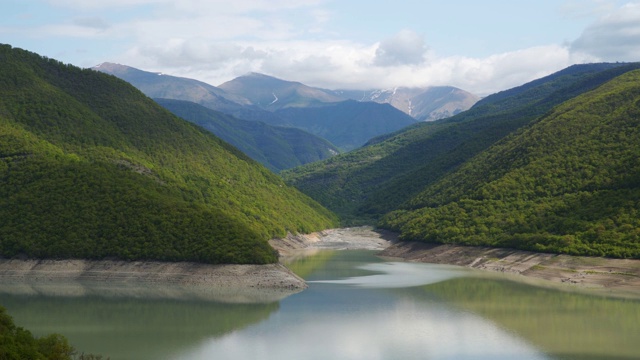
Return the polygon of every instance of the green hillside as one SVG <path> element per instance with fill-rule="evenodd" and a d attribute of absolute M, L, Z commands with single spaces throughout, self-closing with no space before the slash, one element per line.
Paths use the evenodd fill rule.
<path fill-rule="evenodd" d="M 0 257 L 150 259 L 172 261 L 197 261 L 211 263 L 263 263 L 276 261 L 276 255 L 265 240 L 291 232 L 308 232 L 335 226 L 334 216 L 312 200 L 284 184 L 278 177 L 237 150 L 208 132 L 173 115 L 124 81 L 92 70 L 84 70 L 3 44 L 0 48 Z"/>
<path fill-rule="evenodd" d="M 236 118 L 188 101 L 164 99 L 154 99 L 161 105 L 175 114 L 212 132 L 217 136 L 235 146 L 244 153 L 273 171 L 277 172 L 312 162 L 328 158 L 339 153 L 338 149 L 327 141 L 299 129 L 273 126 L 257 121 L 249 121 Z"/>
<path fill-rule="evenodd" d="M 582 93 L 591 90 L 623 73 L 638 68 L 639 64 L 589 64 L 572 66 L 559 72 L 516 88 L 486 97 L 469 110 L 450 118 L 438 121 L 418 124 L 405 129 L 370 140 L 366 146 L 321 162 L 310 164 L 287 171 L 282 174 L 288 183 L 292 184 L 340 215 L 345 223 L 373 223 L 381 216 L 396 209 L 429 186 L 460 166 L 504 137 L 548 112 L 555 106 Z"/>
<path fill-rule="evenodd" d="M 591 91 L 563 103 L 525 128 L 504 139 L 414 197 L 400 210 L 385 216 L 381 222 L 381 227 L 400 231 L 402 239 L 442 243 L 452 243 L 517 248 L 545 252 L 635 258 L 640 258 L 640 69 L 622 75 Z"/>
<path fill-rule="evenodd" d="M 345 151 L 349 151 L 363 146 L 369 139 L 401 129 L 416 123 L 417 120 L 388 104 L 380 104 L 373 102 L 361 102 L 348 100 L 340 102 L 326 104 L 319 106 L 297 107 L 291 107 L 280 109 L 275 112 L 280 122 L 269 124 L 298 128 L 326 139 L 339 148 Z"/>

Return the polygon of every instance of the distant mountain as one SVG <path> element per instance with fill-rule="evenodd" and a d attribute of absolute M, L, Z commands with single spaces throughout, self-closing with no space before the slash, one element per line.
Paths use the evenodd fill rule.
<path fill-rule="evenodd" d="M 398 130 L 416 123 L 415 119 L 387 104 L 380 104 L 372 102 L 360 102 L 349 100 L 316 107 L 292 107 L 281 109 L 274 113 L 283 121 L 273 125 L 287 126 L 299 128 L 326 139 L 344 151 L 353 150 L 363 145 L 370 139 L 377 136 Z"/>
<path fill-rule="evenodd" d="M 106 62 L 91 68 L 98 71 L 113 75 L 130 83 L 151 98 L 162 98 L 189 101 L 224 113 L 233 115 L 238 118 L 247 120 L 258 121 L 268 120 L 274 117 L 273 113 L 252 105 L 251 101 L 241 96 L 228 93 L 222 89 L 194 79 L 173 76 L 160 73 L 149 72 L 123 65 Z"/>
<path fill-rule="evenodd" d="M 420 121 L 431 121 L 446 118 L 455 115 L 472 107 L 480 98 L 461 89 L 449 86 L 434 86 L 425 88 L 412 88 L 400 87 L 386 90 L 356 91 L 339 90 L 332 93 L 342 97 L 359 101 L 371 101 L 379 103 L 387 103 L 404 112 Z"/>
<path fill-rule="evenodd" d="M 265 263 L 278 261 L 276 253 L 268 244 L 267 239 L 283 236 L 290 232 L 310 232 L 337 225 L 334 216 L 315 202 L 286 184 L 276 175 L 211 133 L 172 114 L 125 81 L 88 69 L 82 69 L 6 45 L 0 45 L 0 200 L 0 257 L 117 259 L 133 260 L 192 261 L 211 263 Z"/>
<path fill-rule="evenodd" d="M 560 104 L 519 131 L 509 136 L 464 164 L 460 168 L 428 186 L 399 210 L 385 216 L 381 223 L 383 227 L 401 232 L 404 240 L 496 246 L 546 252 L 640 259 L 640 157 L 640 69 L 624 73 L 594 89 Z"/>
<path fill-rule="evenodd" d="M 236 78 L 217 87 L 195 80 L 139 70 L 128 66 L 110 63 L 103 63 L 92 69 L 114 75 L 134 85 L 150 97 L 189 101 L 223 113 L 232 115 L 239 119 L 263 122 L 271 125 L 295 127 L 326 139 L 343 150 L 351 150 L 363 144 L 370 139 L 364 137 L 381 135 L 388 131 L 395 131 L 411 123 L 386 108 L 379 116 L 374 114 L 377 107 L 365 104 L 370 103 L 389 104 L 409 114 L 419 121 L 426 121 L 450 116 L 467 109 L 477 98 L 467 92 L 451 87 L 435 87 L 424 89 L 399 88 L 394 91 L 359 92 L 355 91 L 335 91 L 310 87 L 298 82 L 287 81 L 262 74 L 252 73 Z M 336 105 L 347 100 L 356 100 L 366 105 Z M 314 108 L 307 113 L 295 111 L 280 111 L 286 109 L 301 109 Z M 347 137 L 340 128 L 346 126 L 354 132 Z M 368 124 L 359 116 L 364 116 L 376 120 Z M 299 116 L 312 116 L 314 121 L 305 121 Z M 384 120 L 383 113 L 389 116 L 389 124 L 383 125 Z M 338 128 L 333 126 L 337 121 L 341 121 Z M 347 110 L 345 114 L 337 114 L 343 110 Z M 356 112 L 355 107 L 361 108 Z"/>
<path fill-rule="evenodd" d="M 167 99 L 154 99 L 161 105 L 175 114 L 210 131 L 222 139 L 235 146 L 250 157 L 276 172 L 308 163 L 325 159 L 338 154 L 339 150 L 334 145 L 323 139 L 297 128 L 273 126 L 261 122 L 242 120 L 191 102 Z"/>
<path fill-rule="evenodd" d="M 343 101 L 343 98 L 336 96 L 325 90 L 307 86 L 301 83 L 282 80 L 277 78 L 257 73 L 250 73 L 219 85 L 219 88 L 225 90 L 227 93 L 236 95 L 248 99 L 252 104 L 264 109 L 272 111 L 285 108 L 294 107 L 298 108 L 303 107 L 316 106 L 328 103 Z"/>
<path fill-rule="evenodd" d="M 637 68 L 639 64 L 588 64 L 574 66 L 522 86 L 486 97 L 469 110 L 447 119 L 418 124 L 371 140 L 366 146 L 346 154 L 342 154 L 327 160 L 286 171 L 282 174 L 286 180 L 340 215 L 347 221 L 371 223 L 383 215 L 399 208 L 432 184 L 456 169 L 469 160 L 516 130 L 533 122 L 557 105 L 595 88 L 620 75 Z"/>
<path fill-rule="evenodd" d="M 95 70 L 116 76 L 130 83 L 151 98 L 169 98 L 194 102 L 210 108 L 228 112 L 250 104 L 248 100 L 236 95 L 230 94 L 216 87 L 200 81 L 192 79 L 172 76 L 160 73 L 148 72 L 124 65 L 111 63 L 106 62 L 91 68 Z"/>

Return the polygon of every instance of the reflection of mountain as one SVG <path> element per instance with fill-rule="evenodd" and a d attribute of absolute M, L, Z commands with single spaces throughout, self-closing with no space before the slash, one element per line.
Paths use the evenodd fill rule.
<path fill-rule="evenodd" d="M 297 275 L 303 278 L 306 278 L 317 270 L 324 267 L 329 260 L 336 255 L 336 250 L 309 249 L 306 251 L 301 251 L 297 252 L 297 256 L 291 256 L 285 259 L 282 259 L 283 263 L 292 271 Z"/>
<path fill-rule="evenodd" d="M 38 336 L 54 331 L 64 334 L 78 351 L 103 355 L 112 359 L 137 359 L 141 360 L 167 358 L 176 350 L 192 348 L 203 341 L 212 337 L 219 337 L 265 320 L 273 313 L 279 309 L 279 303 L 257 304 L 228 304 L 209 302 L 165 300 L 122 299 L 87 297 L 31 297 L 1 295 L 0 302 L 12 315 L 16 323 L 28 329 Z M 24 306 L 25 301 L 29 301 L 29 306 Z"/>
<path fill-rule="evenodd" d="M 470 311 L 482 316 L 517 334 L 542 349 L 551 357 L 563 359 L 635 359 L 640 352 L 640 343 L 637 338 L 640 333 L 640 301 L 629 299 L 614 299 L 535 287 L 504 280 L 496 280 L 464 278 L 423 287 L 424 291 L 466 311 Z"/>

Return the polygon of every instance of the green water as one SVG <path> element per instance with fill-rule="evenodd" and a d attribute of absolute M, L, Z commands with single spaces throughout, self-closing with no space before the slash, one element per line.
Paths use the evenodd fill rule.
<path fill-rule="evenodd" d="M 385 262 L 368 251 L 329 251 L 296 261 L 288 265 L 309 281 L 309 289 L 276 302 L 263 304 L 230 304 L 184 298 L 178 300 L 104 295 L 75 296 L 13 295 L 0 293 L 0 304 L 6 307 L 17 323 L 37 334 L 63 333 L 79 351 L 108 355 L 112 360 L 125 359 L 587 359 L 637 359 L 640 354 L 640 301 L 581 294 L 542 288 L 502 279 L 486 279 L 467 269 L 437 265 Z"/>

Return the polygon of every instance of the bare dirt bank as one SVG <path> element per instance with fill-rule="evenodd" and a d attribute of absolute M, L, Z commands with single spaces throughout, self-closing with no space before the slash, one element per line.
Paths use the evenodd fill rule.
<path fill-rule="evenodd" d="M 281 264 L 255 265 L 212 265 L 193 263 L 179 263 L 128 261 L 54 260 L 30 260 L 0 259 L 0 291 L 12 293 L 46 293 L 50 295 L 77 296 L 91 294 L 108 294 L 112 296 L 140 296 L 169 298 L 196 297 L 222 301 L 239 302 L 262 302 L 275 301 L 307 288 L 305 282 Z"/>
<path fill-rule="evenodd" d="M 310 234 L 290 235 L 282 239 L 274 239 L 269 242 L 272 247 L 278 251 L 281 256 L 289 256 L 306 249 L 322 249 L 345 250 L 352 249 L 383 250 L 397 240 L 397 234 L 384 231 L 374 231 L 372 227 L 364 226 L 362 227 L 342 228 L 330 229 L 320 232 Z"/>
<path fill-rule="evenodd" d="M 517 250 L 481 247 L 474 247 L 450 245 L 439 245 L 410 242 L 398 242 L 387 248 L 378 255 L 382 256 L 398 258 L 409 261 L 456 265 L 485 270 L 522 275 L 536 279 L 542 279 L 557 283 L 565 284 L 578 289 L 588 289 L 618 295 L 640 296 L 640 260 L 599 258 L 537 253 Z"/>

